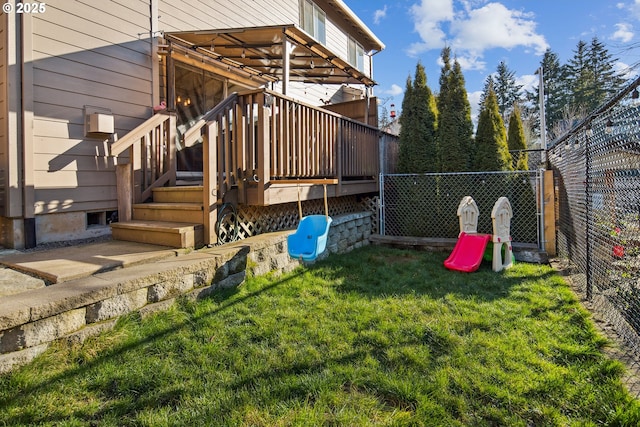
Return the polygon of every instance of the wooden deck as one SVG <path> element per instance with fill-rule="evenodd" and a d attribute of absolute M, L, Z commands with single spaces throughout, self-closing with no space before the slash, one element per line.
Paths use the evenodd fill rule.
<path fill-rule="evenodd" d="M 246 204 L 261 206 L 265 206 L 298 201 L 298 188 L 300 191 L 300 199 L 303 200 L 323 199 L 324 195 L 324 188 L 323 184 L 272 181 L 261 191 L 257 186 L 252 188 L 247 188 Z M 359 194 L 374 193 L 378 191 L 378 184 L 376 180 L 364 181 L 344 182 L 332 184 L 327 184 L 327 197 L 330 198 Z"/>
<path fill-rule="evenodd" d="M 379 157 L 381 133 L 379 129 L 320 108 L 304 104 L 269 90 L 263 89 L 233 94 L 217 106 L 184 134 L 182 145 L 187 147 L 201 142 L 203 153 L 202 208 L 201 222 L 204 226 L 204 242 L 209 243 L 216 240 L 214 231 L 218 205 L 225 203 L 265 206 L 323 198 L 325 184 L 328 198 L 378 192 Z M 161 114 L 153 117 L 111 146 L 112 156 L 128 152 L 128 163 L 122 164 L 118 160 L 118 175 L 119 215 L 122 221 L 132 219 L 133 205 L 147 201 L 154 188 L 172 186 L 176 184 L 175 119 L 174 114 Z"/>

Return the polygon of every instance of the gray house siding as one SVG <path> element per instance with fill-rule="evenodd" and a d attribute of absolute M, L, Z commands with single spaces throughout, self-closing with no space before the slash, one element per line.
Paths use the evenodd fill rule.
<path fill-rule="evenodd" d="M 114 209 L 117 205 L 113 161 L 108 155 L 107 141 L 85 137 L 84 105 L 112 111 L 117 134 L 123 135 L 150 115 L 152 86 L 151 45 L 149 38 L 149 4 L 143 1 L 121 2 L 98 2 L 87 4 L 59 0 L 47 3 L 46 13 L 33 15 L 32 31 L 33 99 L 33 132 L 35 200 L 34 207 L 36 215 L 65 212 Z M 38 238 L 44 238 L 40 232 Z"/>
<path fill-rule="evenodd" d="M 85 106 L 111 112 L 114 118 L 115 137 L 122 136 L 152 115 L 152 106 L 158 102 L 165 87 L 160 81 L 162 73 L 155 50 L 157 37 L 164 32 L 291 24 L 300 24 L 299 0 L 254 0 L 233 2 L 218 0 L 123 0 L 99 1 L 49 0 L 44 13 L 23 15 L 22 35 L 9 18 L 15 19 L 16 15 L 2 15 L 0 21 L 0 177 L 0 223 L 4 224 L 10 218 L 35 218 L 37 243 L 86 237 L 109 231 L 105 224 L 102 230 L 89 230 L 86 213 L 117 210 L 114 160 L 108 155 L 109 139 L 87 137 L 85 130 Z M 321 98 L 335 97 L 340 87 L 324 88 L 300 84 L 290 93 L 318 106 Z M 347 35 L 327 19 L 327 44 L 341 56 L 347 57 Z M 9 70 L 13 47 L 22 36 L 24 64 L 22 75 Z M 2 245 L 20 247 L 20 237 L 13 222 L 13 232 L 0 236 Z M 7 83 L 16 80 L 23 89 L 18 92 Z"/>

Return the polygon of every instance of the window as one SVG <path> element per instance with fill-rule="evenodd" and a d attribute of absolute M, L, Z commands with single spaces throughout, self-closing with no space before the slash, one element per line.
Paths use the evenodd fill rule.
<path fill-rule="evenodd" d="M 304 31 L 305 31 L 321 43 L 326 45 L 326 14 L 316 4 L 309 0 L 302 0 L 301 15 L 301 25 Z"/>
<path fill-rule="evenodd" d="M 223 78 L 207 71 L 177 62 L 175 66 L 174 79 L 175 77 L 175 106 L 178 116 L 178 125 L 188 125 L 197 122 L 201 116 L 216 106 L 224 97 L 224 88 L 225 82 Z"/>
<path fill-rule="evenodd" d="M 353 38 L 349 37 L 348 44 L 348 59 L 349 63 L 361 71 L 364 71 L 364 50 L 362 46 L 356 42 Z"/>

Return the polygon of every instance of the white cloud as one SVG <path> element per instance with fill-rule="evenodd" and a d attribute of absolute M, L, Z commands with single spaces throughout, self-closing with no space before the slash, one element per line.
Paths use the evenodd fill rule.
<path fill-rule="evenodd" d="M 484 70 L 486 67 L 486 62 L 482 60 L 482 57 L 476 54 L 469 52 L 463 52 L 462 55 L 457 55 L 456 58 L 459 63 L 462 70 Z"/>
<path fill-rule="evenodd" d="M 385 5 L 383 9 L 379 9 L 374 12 L 374 22 L 375 24 L 379 24 L 382 19 L 385 18 L 386 18 L 387 9 L 387 5 Z"/>
<path fill-rule="evenodd" d="M 390 89 L 384 92 L 392 96 L 397 96 L 403 93 L 404 89 L 400 86 L 396 84 L 392 84 Z"/>
<path fill-rule="evenodd" d="M 420 36 L 422 43 L 417 43 L 412 46 L 415 53 L 430 49 L 439 48 L 443 46 L 446 38 L 446 34 L 441 27 L 441 23 L 450 21 L 454 19 L 453 0 L 423 0 L 420 4 L 416 4 L 412 5 L 410 11 L 414 21 L 414 27 Z"/>
<path fill-rule="evenodd" d="M 468 92 L 467 94 L 468 100 L 470 104 L 471 110 L 471 117 L 473 122 L 477 124 L 480 108 L 479 103 L 483 93 L 482 91 L 475 91 L 473 92 Z"/>
<path fill-rule="evenodd" d="M 635 0 L 633 4 L 630 7 L 631 12 L 635 14 L 635 15 L 637 19 L 640 15 L 640 0 Z"/>
<path fill-rule="evenodd" d="M 425 43 L 413 43 L 409 45 L 409 46 L 406 50 L 407 55 L 411 57 L 417 57 L 422 53 L 431 49 L 434 48 L 429 45 Z"/>
<path fill-rule="evenodd" d="M 516 84 L 522 86 L 522 91 L 527 91 L 531 92 L 533 89 L 538 87 L 539 81 L 539 76 L 532 74 L 527 74 L 529 75 L 524 75 L 516 77 Z"/>
<path fill-rule="evenodd" d="M 490 3 L 482 7 L 469 11 L 467 19 L 454 21 L 451 25 L 451 32 L 456 35 L 452 44 L 454 48 L 478 52 L 493 48 L 500 48 L 511 49 L 518 46 L 532 47 L 537 55 L 542 55 L 549 46 L 542 35 L 535 33 L 536 22 L 531 20 L 532 15 L 520 11 L 510 10 L 500 3 Z"/>
<path fill-rule="evenodd" d="M 532 49 L 536 55 L 542 55 L 549 46 L 544 37 L 536 32 L 536 23 L 532 14 L 516 10 L 507 9 L 503 4 L 495 2 L 487 3 L 478 8 L 479 2 L 472 0 L 462 1 L 463 10 L 454 10 L 453 0 L 421 0 L 421 4 L 414 4 L 411 8 L 415 29 L 420 36 L 421 41 L 411 45 L 407 51 L 412 56 L 431 49 L 440 49 L 448 42 L 464 70 L 475 69 L 484 69 L 485 64 L 483 60 L 484 51 L 495 48 L 510 49 L 521 47 Z M 446 31 L 450 34 L 448 39 Z"/>
<path fill-rule="evenodd" d="M 379 91 L 380 95 L 385 95 L 393 97 L 398 96 L 403 94 L 404 90 L 402 87 L 396 84 L 392 84 L 390 88 L 388 89 L 381 90 Z"/>
<path fill-rule="evenodd" d="M 622 41 L 620 42 L 626 43 L 632 40 L 634 36 L 633 28 L 631 24 L 622 23 L 615 24 L 616 31 L 612 34 L 612 39 Z"/>
<path fill-rule="evenodd" d="M 638 77 L 638 71 L 627 64 L 620 61 L 614 62 L 614 70 L 620 74 L 623 78 L 628 80 Z"/>

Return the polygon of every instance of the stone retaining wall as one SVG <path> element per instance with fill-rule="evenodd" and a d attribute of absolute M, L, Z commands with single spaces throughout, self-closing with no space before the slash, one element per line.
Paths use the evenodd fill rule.
<path fill-rule="evenodd" d="M 16 366 L 24 365 L 46 350 L 51 343 L 57 340 L 81 342 L 88 337 L 112 328 L 119 317 L 137 310 L 143 315 L 166 309 L 180 296 L 194 299 L 208 295 L 219 289 L 236 286 L 243 282 L 249 269 L 253 275 L 262 275 L 271 272 L 279 274 L 293 270 L 300 263 L 288 256 L 286 240 L 290 230 L 260 235 L 222 246 L 198 251 L 177 257 L 98 274 L 88 277 L 4 297 L 0 301 L 0 373 L 7 372 Z M 335 216 L 333 220 L 324 257 L 331 253 L 345 253 L 369 243 L 371 232 L 371 212 L 364 212 Z"/>
<path fill-rule="evenodd" d="M 260 235 L 237 242 L 231 245 L 245 244 L 250 241 L 251 249 L 249 254 L 250 266 L 254 275 L 259 276 L 272 271 L 279 273 L 290 271 L 299 265 L 299 261 L 289 258 L 287 250 L 286 236 L 292 232 L 290 231 Z M 330 227 L 327 244 L 327 250 L 318 257 L 323 260 L 330 254 L 345 253 L 369 243 L 372 221 L 370 212 L 361 212 L 335 216 Z"/>

